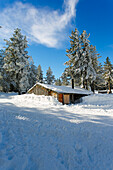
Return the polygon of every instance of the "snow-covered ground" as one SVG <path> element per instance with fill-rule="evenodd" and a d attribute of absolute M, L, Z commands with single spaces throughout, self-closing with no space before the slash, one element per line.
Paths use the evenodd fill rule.
<path fill-rule="evenodd" d="M 38 96 L 31 94 L 24 95 L 8 94 L 0 93 L 0 170 L 68 170 L 113 170 L 113 94 L 99 94 L 88 96 L 83 98 L 83 102 L 79 104 L 75 105 L 63 105 L 59 103 L 56 99 L 52 97 Z"/>

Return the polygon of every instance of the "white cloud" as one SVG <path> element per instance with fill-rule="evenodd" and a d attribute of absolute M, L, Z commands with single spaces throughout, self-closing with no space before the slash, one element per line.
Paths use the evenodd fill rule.
<path fill-rule="evenodd" d="M 78 0 L 64 0 L 64 13 L 62 13 L 58 10 L 53 10 L 42 8 L 44 9 L 39 8 L 39 9 L 34 7 L 29 4 L 24 4 L 20 2 L 17 2 L 11 6 L 10 6 L 6 8 L 1 12 L 0 13 L 0 24 L 2 27 L 0 30 L 0 37 L 3 39 L 7 39 L 12 36 L 12 34 L 15 28 L 21 28 L 22 32 L 27 36 L 28 41 L 37 43 L 42 44 L 49 47 L 58 47 L 65 38 L 65 34 L 64 36 L 63 33 L 68 27 L 68 25 L 72 18 L 76 16 L 76 9 L 75 9 L 78 2 Z"/>

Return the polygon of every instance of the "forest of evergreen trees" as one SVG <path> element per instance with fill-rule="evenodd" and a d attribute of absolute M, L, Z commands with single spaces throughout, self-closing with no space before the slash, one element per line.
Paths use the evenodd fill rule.
<path fill-rule="evenodd" d="M 112 84 L 113 76 L 113 66 L 110 61 L 109 57 L 107 57 L 105 62 L 103 66 L 99 63 L 98 59 L 100 58 L 99 54 L 97 52 L 96 47 L 90 44 L 89 38 L 89 34 L 86 33 L 86 31 L 83 31 L 82 34 L 79 34 L 78 30 L 72 31 L 70 38 L 70 48 L 66 50 L 68 61 L 65 62 L 66 67 L 60 78 L 59 76 L 56 80 L 50 67 L 48 69 L 46 72 L 46 76 L 44 78 L 42 69 L 40 64 L 37 68 L 34 64 L 32 57 L 28 55 L 28 53 L 26 49 L 27 47 L 27 43 L 26 36 L 22 36 L 21 29 L 16 28 L 13 35 L 9 40 L 3 40 L 7 43 L 5 48 L 0 50 L 0 91 L 7 92 L 13 92 L 11 91 L 17 92 L 20 94 L 25 93 L 30 88 L 37 82 L 51 84 L 60 85 L 58 86 L 65 85 L 63 86 L 71 85 L 71 80 L 73 80 L 74 84 L 81 87 L 85 88 L 85 89 L 94 91 L 95 90 L 101 90 L 106 89 L 111 93 Z"/>

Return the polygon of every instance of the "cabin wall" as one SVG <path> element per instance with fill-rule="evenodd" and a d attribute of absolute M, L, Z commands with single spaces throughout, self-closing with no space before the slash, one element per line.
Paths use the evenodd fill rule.
<path fill-rule="evenodd" d="M 30 94 L 33 93 L 37 95 L 43 95 L 47 96 L 50 95 L 50 91 L 49 90 L 44 88 L 44 87 L 37 85 L 31 89 L 28 93 Z"/>

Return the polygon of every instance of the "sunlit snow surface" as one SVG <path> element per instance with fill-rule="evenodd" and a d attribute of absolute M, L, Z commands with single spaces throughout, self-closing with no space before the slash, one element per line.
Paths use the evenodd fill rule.
<path fill-rule="evenodd" d="M 83 102 L 79 104 L 75 105 L 63 105 L 54 98 L 49 96 L 37 96 L 33 94 L 17 95 L 12 93 L 8 94 L 0 93 L 0 170 L 7 170 L 11 169 L 20 170 L 76 170 L 100 170 L 113 169 L 113 95 L 98 94 L 89 96 L 83 98 Z"/>

